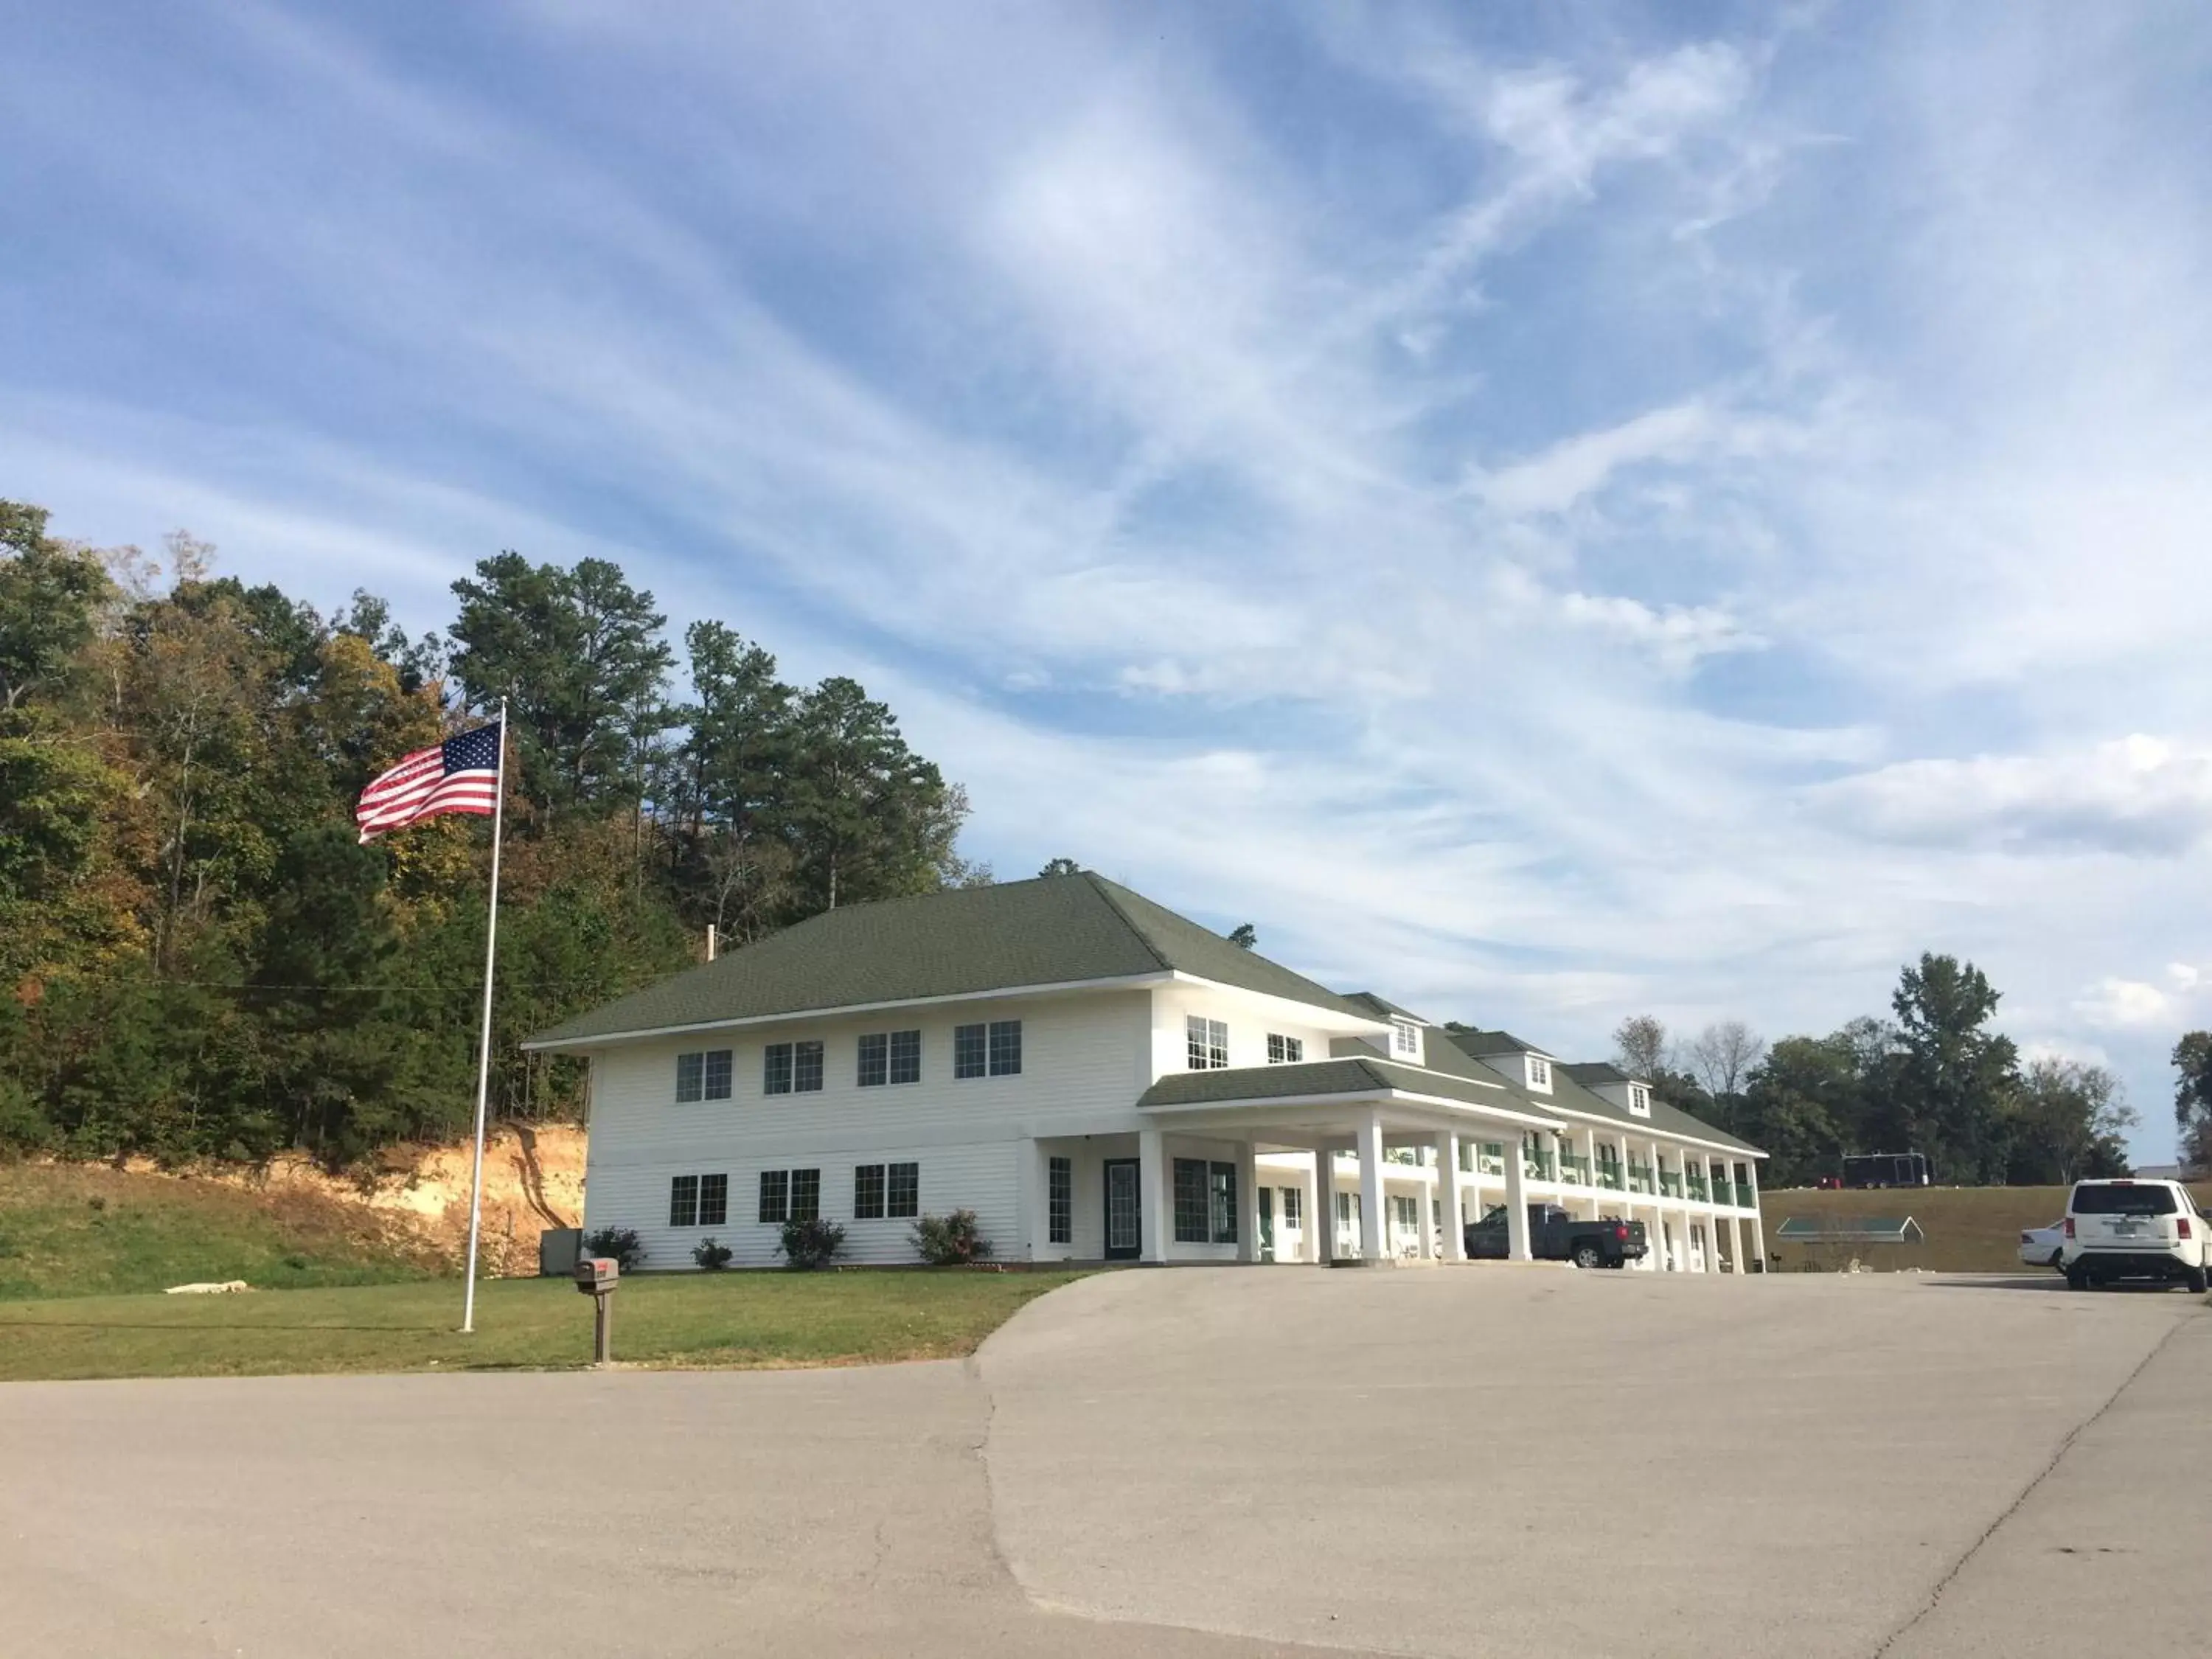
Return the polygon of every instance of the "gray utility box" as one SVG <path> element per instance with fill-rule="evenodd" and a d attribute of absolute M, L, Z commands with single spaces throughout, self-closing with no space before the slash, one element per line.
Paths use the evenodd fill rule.
<path fill-rule="evenodd" d="M 550 1228 L 541 1231 L 539 1249 L 539 1273 L 541 1277 L 568 1278 L 573 1276 L 582 1253 L 582 1231 L 579 1228 Z"/>

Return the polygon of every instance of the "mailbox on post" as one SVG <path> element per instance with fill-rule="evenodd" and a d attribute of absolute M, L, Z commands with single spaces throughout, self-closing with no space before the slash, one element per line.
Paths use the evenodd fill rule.
<path fill-rule="evenodd" d="M 574 1272 L 574 1282 L 579 1291 L 592 1297 L 594 1303 L 594 1365 L 605 1366 L 611 1361 L 611 1297 L 619 1281 L 619 1261 L 614 1258 L 586 1256 L 579 1259 Z"/>

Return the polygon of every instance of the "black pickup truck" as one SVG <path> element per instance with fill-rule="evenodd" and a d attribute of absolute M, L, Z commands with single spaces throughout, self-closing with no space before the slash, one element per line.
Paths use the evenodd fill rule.
<path fill-rule="evenodd" d="M 1628 1261 L 1642 1259 L 1647 1252 L 1646 1230 L 1644 1223 L 1615 1219 L 1583 1220 L 1556 1206 L 1528 1205 L 1531 1253 L 1538 1260 L 1569 1261 L 1583 1268 L 1622 1267 Z M 1471 1259 L 1505 1259 L 1510 1253 L 1506 1206 L 1495 1206 L 1480 1221 L 1468 1224 L 1465 1230 L 1466 1252 Z"/>

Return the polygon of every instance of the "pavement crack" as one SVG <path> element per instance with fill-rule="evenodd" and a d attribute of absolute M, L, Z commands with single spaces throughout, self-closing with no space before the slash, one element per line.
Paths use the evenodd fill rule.
<path fill-rule="evenodd" d="M 1966 1568 L 2027 1501 L 2064 1459 L 2083 1433 L 2100 1420 L 2131 1387 L 2189 1321 L 2185 1318 L 2175 1321 L 2100 1405 L 2072 1428 L 2060 1441 L 2045 1464 L 1941 1577 L 1920 1606 L 1875 1649 L 1870 1659 L 1884 1659 L 1896 1644 L 1936 1611 L 1944 1595 Z"/>

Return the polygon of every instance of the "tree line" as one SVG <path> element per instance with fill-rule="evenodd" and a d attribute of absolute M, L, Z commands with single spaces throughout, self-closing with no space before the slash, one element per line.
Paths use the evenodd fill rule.
<path fill-rule="evenodd" d="M 2049 1056 L 2024 1061 L 2012 1040 L 1991 1028 L 2001 995 L 1972 963 L 1931 952 L 1902 969 L 1887 1017 L 1862 1016 L 1827 1036 L 1790 1036 L 1769 1044 L 1739 1020 L 1718 1022 L 1680 1042 L 1650 1015 L 1626 1018 L 1614 1031 L 1615 1064 L 1653 1082 L 1656 1097 L 1762 1147 L 1771 1155 L 1765 1178 L 1773 1187 L 1807 1185 L 1840 1173 L 1843 1157 L 1854 1152 L 1922 1152 L 1941 1184 L 2057 1184 L 2129 1171 L 2126 1135 L 2141 1120 L 2107 1068 Z M 2175 1047 L 2176 1118 L 2184 1162 L 2197 1168 L 2212 1163 L 2212 1032 L 2191 1032 Z"/>
<path fill-rule="evenodd" d="M 337 1168 L 358 1165 L 387 1143 L 453 1134 L 471 1110 L 490 831 L 485 820 L 445 817 L 362 847 L 351 820 L 361 789 L 400 756 L 477 723 L 508 700 L 510 742 L 494 1085 L 496 1113 L 533 1119 L 575 1112 L 581 1080 L 574 1063 L 520 1054 L 521 1036 L 698 959 L 708 926 L 739 944 L 830 907 L 991 878 L 957 854 L 965 794 L 905 742 L 893 712 L 850 678 L 789 684 L 766 647 L 714 620 L 686 629 L 681 665 L 653 598 L 604 559 L 544 565 L 504 551 L 453 586 L 458 609 L 444 633 L 409 638 L 382 600 L 362 592 L 327 616 L 277 588 L 216 574 L 210 547 L 177 533 L 160 560 L 57 538 L 38 507 L 0 501 L 0 1146 L 84 1156 L 258 1160 L 297 1147 Z"/>

